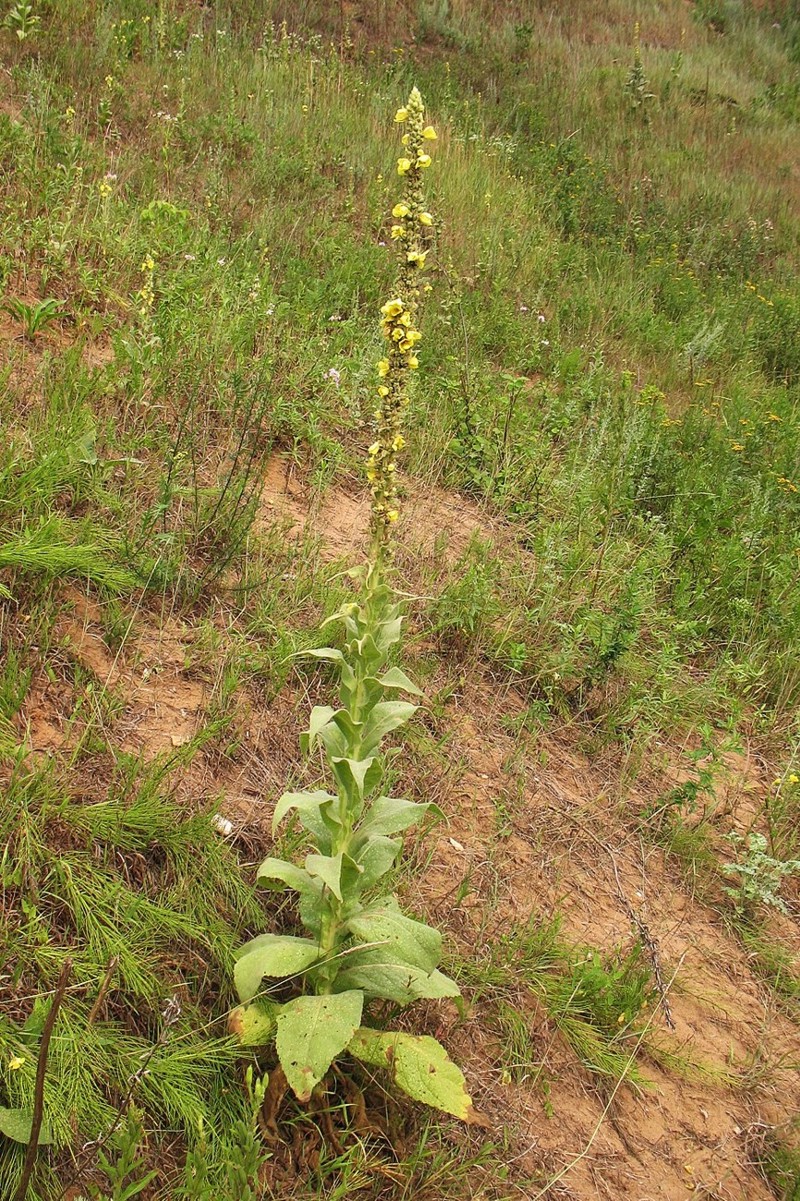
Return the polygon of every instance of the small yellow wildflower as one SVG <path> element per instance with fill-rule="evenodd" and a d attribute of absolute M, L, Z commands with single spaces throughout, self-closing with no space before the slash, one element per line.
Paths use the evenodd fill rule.
<path fill-rule="evenodd" d="M 407 256 L 407 261 L 411 264 L 416 264 L 417 268 L 421 270 L 424 268 L 427 255 L 427 252 L 414 251 L 410 251 Z"/>
<path fill-rule="evenodd" d="M 388 358 L 383 358 L 378 362 L 377 367 L 379 375 L 382 378 L 388 375 L 390 368 L 390 364 Z"/>
<path fill-rule="evenodd" d="M 410 134 L 404 134 L 401 139 L 401 144 L 404 146 L 408 146 L 410 143 Z"/>
<path fill-rule="evenodd" d="M 391 239 L 396 240 L 405 237 L 405 230 L 403 226 L 399 225 L 393 225 L 391 228 Z"/>
<path fill-rule="evenodd" d="M 427 140 L 437 140 L 437 135 L 435 129 L 431 125 L 427 125 L 422 131 L 422 137 Z"/>
<path fill-rule="evenodd" d="M 394 438 L 392 442 L 392 448 L 395 452 L 401 450 L 405 447 L 406 443 L 404 438 L 401 434 L 397 434 Z"/>
<path fill-rule="evenodd" d="M 397 203 L 392 210 L 392 216 L 397 219 L 401 219 L 410 215 L 410 209 L 405 203 Z"/>
<path fill-rule="evenodd" d="M 375 441 L 368 449 L 368 453 L 371 457 L 377 455 L 381 448 L 381 444 L 379 441 Z"/>
<path fill-rule="evenodd" d="M 8 1067 L 12 1071 L 18 1070 L 23 1066 L 25 1061 L 22 1057 L 15 1055 L 10 1059 Z"/>
<path fill-rule="evenodd" d="M 788 779 L 789 783 L 793 785 L 800 783 L 800 778 L 796 773 L 791 773 Z"/>
<path fill-rule="evenodd" d="M 424 153 L 417 156 L 417 165 L 422 168 L 426 168 L 431 165 L 432 160 L 430 155 Z"/>
<path fill-rule="evenodd" d="M 74 107 L 70 105 L 66 109 L 64 113 L 64 118 L 70 122 L 76 115 L 76 111 Z"/>
<path fill-rule="evenodd" d="M 411 369 L 417 369 L 419 366 L 419 361 L 416 355 L 411 355 L 408 360 L 408 367 Z"/>
<path fill-rule="evenodd" d="M 406 174 L 411 169 L 411 161 L 407 158 L 403 157 L 403 158 L 398 159 L 397 168 L 397 173 L 402 176 Z"/>
<path fill-rule="evenodd" d="M 114 77 L 110 74 L 105 77 L 105 83 L 107 88 L 111 89 L 114 84 Z"/>
<path fill-rule="evenodd" d="M 409 114 L 408 109 L 404 107 L 400 107 L 396 112 L 394 120 L 398 123 L 401 123 L 407 121 Z"/>
<path fill-rule="evenodd" d="M 399 299 L 393 299 L 385 303 L 381 308 L 381 314 L 386 318 L 393 318 L 398 316 L 403 313 L 405 307 L 403 301 Z"/>
<path fill-rule="evenodd" d="M 377 389 L 378 394 L 383 398 L 389 395 L 389 388 L 384 385 L 379 385 Z"/>
<path fill-rule="evenodd" d="M 427 212 L 423 212 L 419 214 L 418 221 L 424 226 L 433 226 L 433 218 L 431 214 Z"/>
<path fill-rule="evenodd" d="M 399 515 L 398 510 L 394 509 L 390 509 L 386 511 L 386 517 L 389 522 L 393 523 L 397 521 Z"/>

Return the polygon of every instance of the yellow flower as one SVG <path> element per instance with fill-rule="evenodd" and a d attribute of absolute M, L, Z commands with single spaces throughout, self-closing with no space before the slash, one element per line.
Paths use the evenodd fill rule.
<path fill-rule="evenodd" d="M 15 1055 L 10 1060 L 8 1065 L 10 1070 L 13 1071 L 19 1070 L 24 1064 L 24 1058 Z"/>
<path fill-rule="evenodd" d="M 800 778 L 797 774 L 793 773 L 788 778 L 790 784 L 794 785 L 800 783 Z"/>
<path fill-rule="evenodd" d="M 415 355 L 411 355 L 408 360 L 408 365 L 410 369 L 417 369 L 419 365 L 419 360 Z"/>
<path fill-rule="evenodd" d="M 430 125 L 429 125 L 423 129 L 422 134 L 423 138 L 427 140 L 437 140 L 437 135 L 435 129 Z"/>
<path fill-rule="evenodd" d="M 406 133 L 402 136 L 401 141 L 401 145 L 408 146 L 410 142 L 410 135 Z"/>
<path fill-rule="evenodd" d="M 378 478 L 378 474 L 376 471 L 369 469 L 366 473 L 367 480 L 370 482 L 375 482 Z"/>
<path fill-rule="evenodd" d="M 394 438 L 391 445 L 393 451 L 398 451 L 403 449 L 406 445 L 405 440 L 403 436 L 398 433 Z"/>
<path fill-rule="evenodd" d="M 395 122 L 400 123 L 405 122 L 408 118 L 409 114 L 407 108 L 402 107 L 397 110 L 394 118 Z"/>
<path fill-rule="evenodd" d="M 70 120 L 74 118 L 76 114 L 76 110 L 71 105 L 66 108 L 64 115 L 65 119 Z"/>
<path fill-rule="evenodd" d="M 394 240 L 399 239 L 405 237 L 405 228 L 401 225 L 393 225 L 391 228 L 391 238 Z"/>
<path fill-rule="evenodd" d="M 424 268 L 426 259 L 426 252 L 412 251 L 407 254 L 407 261 L 410 263 L 415 263 L 420 270 Z"/>
<path fill-rule="evenodd" d="M 369 447 L 368 452 L 369 456 L 373 456 L 377 455 L 381 448 L 381 444 L 378 440 Z"/>
<path fill-rule="evenodd" d="M 418 155 L 417 160 L 417 165 L 422 168 L 426 168 L 431 165 L 432 160 L 430 155 L 423 153 Z"/>
<path fill-rule="evenodd" d="M 427 212 L 423 212 L 419 214 L 419 222 L 424 226 L 433 226 L 433 218 L 431 214 Z"/>
<path fill-rule="evenodd" d="M 382 315 L 387 318 L 393 318 L 403 313 L 405 307 L 403 301 L 398 298 L 389 301 L 384 304 L 380 310 Z"/>
<path fill-rule="evenodd" d="M 411 161 L 407 158 L 403 157 L 398 159 L 397 168 L 397 173 L 402 176 L 409 171 L 411 167 Z"/>
<path fill-rule="evenodd" d="M 389 395 L 389 388 L 384 385 L 379 385 L 377 389 L 378 394 L 383 398 Z"/>
<path fill-rule="evenodd" d="M 397 219 L 401 219 L 410 215 L 410 209 L 405 203 L 397 203 L 392 210 L 392 216 Z"/>
<path fill-rule="evenodd" d="M 378 362 L 377 367 L 379 375 L 382 378 L 389 374 L 390 366 L 389 361 L 387 358 L 383 358 Z"/>
<path fill-rule="evenodd" d="M 390 509 L 386 511 L 386 517 L 389 523 L 393 523 L 397 521 L 399 515 L 397 509 Z"/>

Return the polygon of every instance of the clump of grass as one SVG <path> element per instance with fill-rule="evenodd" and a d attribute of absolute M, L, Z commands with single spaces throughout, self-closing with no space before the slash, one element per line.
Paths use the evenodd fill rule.
<path fill-rule="evenodd" d="M 646 1082 L 635 1061 L 644 1017 L 656 994 L 651 968 L 644 961 L 642 948 L 637 942 L 626 951 L 619 948 L 608 955 L 563 941 L 559 917 L 546 921 L 532 921 L 500 937 L 483 963 L 462 965 L 463 979 L 476 987 L 484 1001 L 497 994 L 497 1020 L 504 1047 L 504 1067 L 513 1074 L 542 1076 L 543 1063 L 524 1019 L 525 1010 L 512 990 L 522 984 L 541 1005 L 553 1025 L 576 1054 L 583 1066 L 599 1079 L 624 1080 L 639 1086 Z M 503 999 L 511 987 L 513 1000 Z"/>

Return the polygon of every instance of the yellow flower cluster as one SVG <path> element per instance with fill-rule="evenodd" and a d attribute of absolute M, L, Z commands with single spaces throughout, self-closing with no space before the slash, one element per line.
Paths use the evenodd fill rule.
<path fill-rule="evenodd" d="M 434 128 L 424 123 L 424 106 L 419 91 L 414 87 L 405 106 L 397 110 L 394 121 L 407 126 L 401 140 L 406 153 L 398 159 L 397 172 L 404 179 L 403 198 L 392 208 L 391 238 L 398 246 L 397 294 L 381 307 L 382 332 L 387 344 L 386 354 L 377 363 L 379 400 L 375 415 L 378 435 L 368 451 L 367 476 L 372 492 L 373 551 L 376 560 L 389 552 L 389 531 L 398 517 L 398 497 L 396 481 L 396 457 L 406 444 L 401 429 L 403 413 L 407 405 L 410 373 L 420 365 L 415 349 L 423 336 L 415 326 L 420 296 L 419 274 L 425 269 L 427 255 L 426 230 L 433 226 L 433 217 L 425 206 L 422 185 L 422 172 L 431 164 L 431 157 L 424 150 L 425 143 L 437 139 Z"/>
<path fill-rule="evenodd" d="M 136 294 L 139 316 L 145 321 L 150 317 L 155 301 L 154 280 L 155 262 L 151 255 L 147 254 L 141 264 L 141 269 L 144 274 L 144 280 L 142 286 Z"/>

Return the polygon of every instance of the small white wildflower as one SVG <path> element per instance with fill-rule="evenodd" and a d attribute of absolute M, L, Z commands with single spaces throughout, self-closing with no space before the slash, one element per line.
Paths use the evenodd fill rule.
<path fill-rule="evenodd" d="M 212 820 L 215 827 L 218 832 L 225 837 L 230 837 L 233 833 L 234 828 L 232 822 L 220 814 L 215 814 Z"/>
<path fill-rule="evenodd" d="M 335 367 L 331 367 L 325 374 L 327 378 L 331 379 L 338 388 L 340 381 L 340 373 Z"/>
<path fill-rule="evenodd" d="M 185 253 L 183 257 L 185 261 L 190 262 L 196 261 L 196 255 L 189 253 Z"/>
<path fill-rule="evenodd" d="M 519 311 L 522 313 L 527 313 L 529 310 L 527 305 L 521 304 L 519 307 Z"/>
<path fill-rule="evenodd" d="M 540 312 L 537 316 L 537 320 L 539 323 L 543 323 L 547 320 L 544 314 Z"/>

